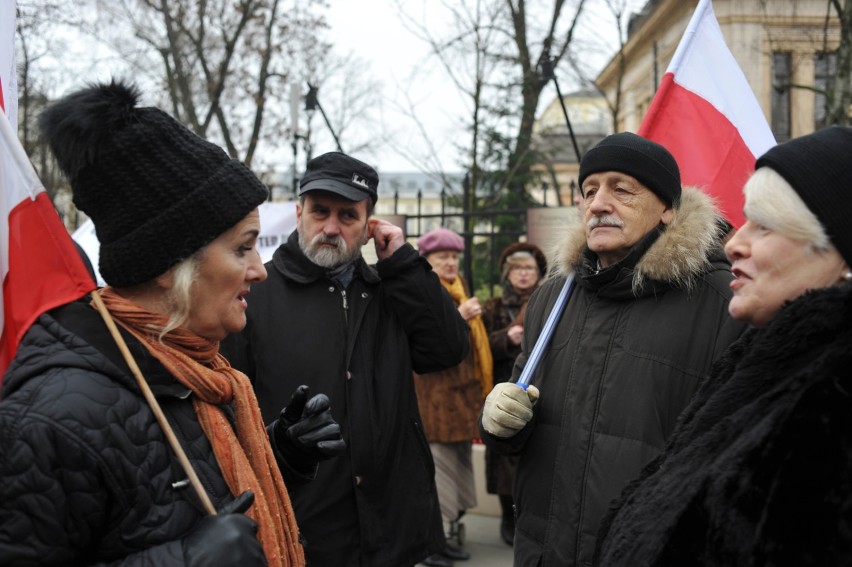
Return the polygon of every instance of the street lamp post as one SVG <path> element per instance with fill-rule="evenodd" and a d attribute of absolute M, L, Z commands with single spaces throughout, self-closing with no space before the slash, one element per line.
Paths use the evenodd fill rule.
<path fill-rule="evenodd" d="M 557 92 L 557 96 L 561 106 L 569 134 L 575 153 L 578 165 L 582 157 L 564 101 L 559 84 L 554 72 L 553 66 L 553 62 L 548 54 L 544 54 L 541 63 L 541 76 L 545 81 L 552 80 Z"/>
<path fill-rule="evenodd" d="M 318 108 L 336 144 L 337 149 L 339 152 L 343 152 L 340 142 L 331 124 L 318 99 L 318 87 L 309 83 L 308 84 L 308 92 L 305 99 L 305 107 L 306 111 L 313 111 Z"/>

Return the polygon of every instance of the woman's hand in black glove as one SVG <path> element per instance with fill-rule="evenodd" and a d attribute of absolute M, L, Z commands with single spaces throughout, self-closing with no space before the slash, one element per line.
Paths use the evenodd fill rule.
<path fill-rule="evenodd" d="M 244 514 L 254 501 L 254 494 L 247 490 L 215 515 L 207 516 L 201 520 L 196 528 L 182 539 L 181 543 L 186 564 L 191 567 L 239 566 L 267 566 L 267 561 L 262 547 L 256 536 L 258 525 L 250 518 Z"/>

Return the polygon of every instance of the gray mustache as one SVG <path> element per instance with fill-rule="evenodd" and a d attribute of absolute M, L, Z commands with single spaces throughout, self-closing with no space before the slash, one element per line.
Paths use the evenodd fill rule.
<path fill-rule="evenodd" d="M 587 228 L 592 229 L 601 226 L 615 227 L 622 228 L 624 225 L 624 221 L 614 217 L 608 216 L 602 217 L 594 217 L 590 219 L 587 223 Z"/>
<path fill-rule="evenodd" d="M 322 233 L 320 233 L 313 238 L 312 243 L 313 245 L 318 246 L 321 244 L 329 244 L 337 246 L 339 249 L 341 242 L 345 242 L 338 236 L 328 236 Z"/>

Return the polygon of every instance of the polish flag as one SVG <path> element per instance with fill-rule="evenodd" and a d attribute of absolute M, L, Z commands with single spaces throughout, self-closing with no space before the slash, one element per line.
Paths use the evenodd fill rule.
<path fill-rule="evenodd" d="M 15 69 L 13 64 L 0 70 L 0 86 L 4 112 L 0 117 L 0 221 L 0 274 L 2 278 L 3 300 L 0 312 L 0 378 L 8 367 L 23 336 L 35 319 L 44 311 L 79 298 L 95 288 L 78 252 L 45 191 L 16 135 L 15 130 L 5 110 L 16 107 L 13 84 Z M 0 8 L 0 61 L 14 61 L 14 55 L 8 52 L 14 49 L 15 3 L 1 0 Z"/>
<path fill-rule="evenodd" d="M 741 69 L 727 47 L 710 0 L 700 0 L 637 134 L 662 144 L 673 154 L 679 166 L 683 185 L 697 185 L 714 197 L 727 220 L 737 228 L 744 223 L 742 187 L 754 169 L 755 159 L 777 143 L 756 98 Z"/>

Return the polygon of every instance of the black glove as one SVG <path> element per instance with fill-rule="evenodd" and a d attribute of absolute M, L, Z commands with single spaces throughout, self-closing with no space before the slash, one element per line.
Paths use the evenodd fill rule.
<path fill-rule="evenodd" d="M 314 468 L 319 462 L 340 455 L 345 449 L 345 442 L 342 437 L 340 427 L 331 415 L 329 398 L 324 394 L 318 394 L 309 398 L 310 388 L 304 384 L 296 389 L 289 403 L 282 411 L 273 428 L 275 442 L 285 461 L 291 466 L 300 471 L 307 471 Z"/>
<path fill-rule="evenodd" d="M 187 565 L 191 567 L 228 566 L 236 565 L 245 566 L 267 566 L 267 561 L 262 547 L 256 536 L 258 524 L 243 513 L 253 504 L 254 496 L 253 491 L 246 491 L 220 510 L 217 515 L 204 517 L 195 529 L 182 539 L 183 554 Z"/>

